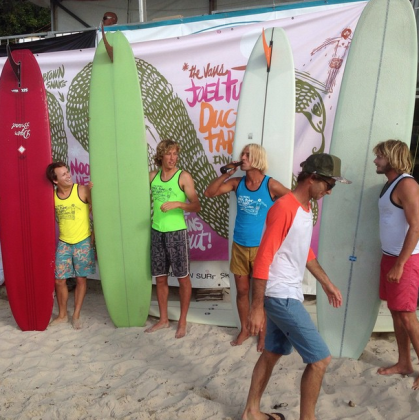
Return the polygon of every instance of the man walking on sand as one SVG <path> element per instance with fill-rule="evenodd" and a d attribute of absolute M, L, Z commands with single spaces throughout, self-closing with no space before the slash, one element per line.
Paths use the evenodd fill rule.
<path fill-rule="evenodd" d="M 235 222 L 230 269 L 234 276 L 237 291 L 236 302 L 241 325 L 241 330 L 235 340 L 229 343 L 233 346 L 241 345 L 250 335 L 247 327 L 247 323 L 250 306 L 250 278 L 252 273 L 254 260 L 259 246 L 267 213 L 276 199 L 289 192 L 289 189 L 285 187 L 279 182 L 265 174 L 268 167 L 267 157 L 265 149 L 257 144 L 248 144 L 243 149 L 240 156 L 242 163 L 240 167 L 245 173 L 245 177 L 231 177 L 237 171 L 237 167 L 213 180 L 207 188 L 204 194 L 208 197 L 214 197 L 234 191 L 237 196 L 237 214 Z M 260 334 L 256 351 L 262 352 L 264 345 L 264 334 Z"/>
<path fill-rule="evenodd" d="M 376 145 L 373 150 L 376 156 L 374 161 L 377 173 L 386 175 L 387 179 L 379 198 L 380 229 L 380 236 L 383 255 L 381 261 L 380 284 L 380 298 L 387 301 L 388 307 L 392 315 L 399 356 L 396 364 L 392 366 L 378 369 L 378 373 L 382 375 L 398 374 L 409 375 L 414 372 L 410 352 L 411 343 L 419 358 L 419 322 L 416 315 L 417 302 L 419 286 L 419 186 L 410 174 L 412 163 L 409 148 L 405 143 L 397 140 L 387 140 Z M 419 376 L 413 383 L 413 389 L 419 390 Z"/>
<path fill-rule="evenodd" d="M 180 307 L 180 316 L 175 337 L 180 338 L 185 337 L 187 330 L 187 323 L 186 319 L 191 297 L 192 288 L 190 279 L 189 260 L 189 246 L 186 222 L 184 216 L 184 212 L 199 212 L 201 208 L 192 177 L 189 173 L 176 167 L 180 150 L 180 145 L 172 140 L 163 140 L 158 144 L 154 161 L 161 169 L 150 172 L 150 180 L 153 203 L 153 219 L 151 235 L 151 267 L 152 275 L 156 277 L 157 298 L 160 312 L 160 320 L 144 331 L 148 333 L 154 332 L 160 329 L 169 327 L 168 310 L 168 297 L 169 293 L 168 280 L 169 269 L 171 266 L 174 276 L 178 277 L 179 285 Z"/>
<path fill-rule="evenodd" d="M 68 290 L 65 279 L 76 277 L 76 284 L 74 300 L 74 312 L 72 318 L 72 325 L 74 329 L 80 329 L 82 325 L 80 314 L 87 287 L 87 276 L 95 273 L 95 260 L 93 244 L 93 236 L 90 226 L 90 219 L 91 193 L 89 187 L 73 183 L 69 170 L 64 162 L 57 162 L 48 165 L 46 172 L 47 177 L 55 187 L 54 197 L 56 218 L 58 222 L 59 232 L 59 240 L 56 252 L 55 271 L 55 288 L 59 310 L 58 316 L 49 324 L 52 326 L 63 323 L 68 322 L 67 304 L 68 300 Z"/>
<path fill-rule="evenodd" d="M 254 266 L 253 296 L 249 321 L 249 330 L 252 335 L 256 335 L 266 328 L 265 347 L 254 369 L 246 406 L 242 418 L 244 420 L 282 420 L 286 418 L 280 413 L 264 414 L 260 409 L 261 397 L 267 385 L 275 365 L 282 355 L 289 355 L 294 347 L 307 365 L 301 380 L 300 420 L 315 420 L 315 409 L 325 371 L 331 359 L 330 352 L 302 303 L 304 299 L 302 288 L 302 283 L 305 266 L 309 270 L 321 285 L 328 298 L 331 305 L 338 308 L 343 303 L 340 291 L 332 283 L 317 261 L 310 245 L 313 227 L 313 219 L 310 204 L 311 199 L 318 200 L 329 194 L 337 181 L 347 183 L 351 183 L 340 175 L 341 160 L 333 155 L 323 153 L 312 155 L 302 164 L 302 171 L 298 176 L 296 189 L 276 201 L 268 213 L 266 220 L 266 226 L 256 258 Z M 264 308 L 267 316 L 267 324 L 265 325 Z"/>

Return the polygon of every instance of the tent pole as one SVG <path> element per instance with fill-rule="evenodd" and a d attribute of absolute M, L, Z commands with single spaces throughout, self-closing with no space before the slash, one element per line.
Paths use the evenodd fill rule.
<path fill-rule="evenodd" d="M 146 4 L 146 0 L 139 0 L 139 22 L 142 23 L 147 21 Z"/>
<path fill-rule="evenodd" d="M 51 32 L 54 32 L 55 30 L 55 5 L 53 0 L 50 0 L 50 14 L 51 28 Z"/>

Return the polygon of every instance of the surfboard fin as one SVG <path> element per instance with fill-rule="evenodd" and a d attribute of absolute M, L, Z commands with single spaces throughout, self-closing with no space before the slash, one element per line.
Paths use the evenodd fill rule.
<path fill-rule="evenodd" d="M 111 61 L 113 62 L 113 48 L 108 42 L 105 34 L 103 22 L 101 24 L 102 35 L 106 50 L 108 54 Z"/>
<path fill-rule="evenodd" d="M 9 44 L 6 45 L 7 56 L 11 65 L 12 70 L 16 77 L 18 81 L 18 87 L 22 86 L 21 85 L 21 63 L 16 63 L 13 58 Z"/>
<path fill-rule="evenodd" d="M 262 29 L 262 33 L 263 45 L 264 50 L 267 63 L 267 69 L 268 73 L 270 71 L 272 52 L 272 47 L 273 45 L 271 40 L 269 45 L 269 47 L 266 40 L 265 33 L 264 29 Z"/>

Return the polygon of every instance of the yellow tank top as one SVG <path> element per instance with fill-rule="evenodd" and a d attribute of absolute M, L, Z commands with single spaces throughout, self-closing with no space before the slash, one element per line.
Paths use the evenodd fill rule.
<path fill-rule="evenodd" d="M 65 243 L 74 244 L 79 243 L 91 235 L 89 212 L 90 214 L 89 204 L 84 202 L 79 198 L 78 191 L 78 184 L 74 184 L 70 194 L 67 198 L 62 199 L 58 196 L 56 190 L 54 195 L 56 216 L 59 227 L 59 239 Z"/>

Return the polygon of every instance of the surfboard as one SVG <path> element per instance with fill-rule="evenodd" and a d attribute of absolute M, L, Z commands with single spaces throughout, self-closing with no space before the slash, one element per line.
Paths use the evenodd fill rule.
<path fill-rule="evenodd" d="M 247 64 L 242 85 L 238 107 L 235 134 L 233 145 L 233 159 L 240 160 L 240 153 L 245 146 L 250 143 L 261 144 L 267 151 L 269 168 L 267 174 L 280 182 L 286 187 L 291 188 L 292 178 L 295 119 L 295 77 L 293 57 L 291 48 L 284 30 L 280 28 L 270 28 L 265 31 L 265 39 L 271 47 L 270 68 L 268 68 L 263 42 L 263 35 L 259 37 L 252 51 Z M 231 260 L 231 251 L 237 208 L 236 196 L 233 192 L 230 196 L 229 213 L 229 254 Z M 237 291 L 233 273 L 230 273 L 230 295 L 237 327 L 241 328 L 236 303 Z M 234 176 L 242 177 L 246 174 L 239 169 Z"/>
<path fill-rule="evenodd" d="M 364 9 L 356 28 L 350 48 L 340 92 L 330 149 L 330 153 L 342 158 L 343 175 L 354 182 L 350 185 L 337 185 L 331 196 L 324 199 L 320 231 L 319 260 L 333 282 L 341 291 L 344 298 L 342 308 L 336 309 L 330 306 L 320 286 L 317 291 L 317 313 L 319 329 L 333 356 L 358 359 L 367 344 L 376 321 L 380 306 L 379 291 L 379 267 L 381 256 L 379 232 L 378 197 L 386 180 L 384 176 L 376 174 L 372 149 L 378 142 L 396 138 L 410 144 L 416 85 L 417 57 L 417 43 L 415 17 L 409 0 L 371 0 Z"/>
<path fill-rule="evenodd" d="M 89 111 L 90 160 L 91 178 L 94 185 L 92 191 L 93 215 L 97 254 L 106 306 L 113 322 L 117 327 L 143 326 L 146 321 L 150 304 L 152 284 L 150 261 L 150 230 L 151 222 L 147 146 L 142 102 L 138 76 L 132 49 L 122 32 L 107 33 L 98 45 L 93 62 L 90 88 Z"/>
<path fill-rule="evenodd" d="M 54 270 L 55 262 L 55 225 L 53 189 L 45 174 L 46 168 L 52 161 L 52 154 L 46 93 L 42 76 L 38 63 L 30 50 L 18 50 L 13 52 L 8 51 L 9 59 L 5 62 L 0 79 L 0 237 L 6 288 L 11 310 L 17 324 L 23 331 L 35 330 L 44 331 L 50 320 L 53 307 L 55 280 Z"/>
<path fill-rule="evenodd" d="M 226 327 L 235 327 L 236 323 L 230 302 L 219 301 L 215 302 L 209 301 L 204 301 L 194 302 L 192 301 L 189 306 L 187 317 L 187 323 L 194 323 Z M 168 300 L 168 318 L 171 320 L 178 321 L 180 316 L 180 305 L 178 300 Z M 160 313 L 157 301 L 152 301 L 150 306 L 149 315 L 160 318 Z"/>

